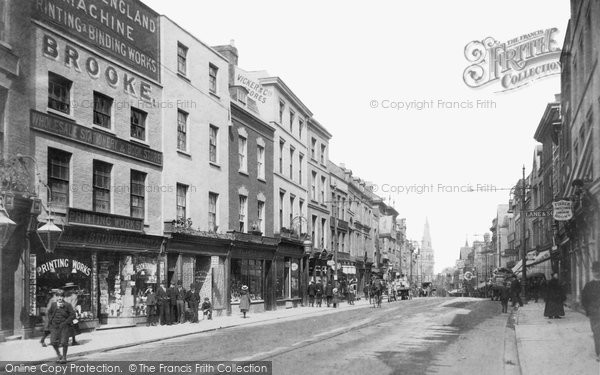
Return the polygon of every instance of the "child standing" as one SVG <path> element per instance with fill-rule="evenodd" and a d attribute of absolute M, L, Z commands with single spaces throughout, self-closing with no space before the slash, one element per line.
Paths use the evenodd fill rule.
<path fill-rule="evenodd" d="M 205 297 L 203 302 L 201 308 L 203 312 L 203 316 L 210 320 L 212 319 L 212 306 L 210 301 L 208 297 Z"/>
<path fill-rule="evenodd" d="M 240 309 L 243 314 L 243 318 L 246 318 L 246 314 L 249 310 L 250 306 L 250 300 L 248 288 L 246 285 L 243 285 L 241 289 L 240 302 Z"/>

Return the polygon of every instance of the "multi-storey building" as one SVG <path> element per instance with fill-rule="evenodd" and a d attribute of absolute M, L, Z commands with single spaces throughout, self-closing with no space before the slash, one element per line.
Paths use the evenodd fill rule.
<path fill-rule="evenodd" d="M 508 239 L 509 225 L 510 218 L 512 217 L 512 213 L 508 213 L 509 208 L 509 204 L 498 204 L 496 212 L 496 216 L 492 221 L 492 226 L 489 228 L 492 233 L 491 246 L 495 254 L 495 265 L 500 268 L 505 267 L 509 261 L 513 261 L 516 263 L 517 259 L 517 255 L 514 250 L 509 247 Z"/>
<path fill-rule="evenodd" d="M 378 230 L 377 238 L 380 254 L 380 260 L 384 278 L 389 279 L 393 279 L 398 271 L 398 261 L 397 256 L 398 252 L 397 231 L 397 224 L 396 220 L 398 213 L 395 209 L 387 204 L 381 199 L 373 200 L 373 210 L 379 213 Z"/>
<path fill-rule="evenodd" d="M 229 229 L 229 203 L 232 198 L 228 189 L 229 173 L 229 117 L 228 60 L 165 16 L 160 16 L 161 58 L 160 68 L 163 85 L 163 99 L 160 105 L 163 125 L 163 139 L 165 163 L 162 178 L 165 191 L 161 197 L 164 221 L 164 233 L 169 237 L 160 277 L 169 284 L 181 281 L 186 289 L 193 283 L 200 291 L 201 296 L 210 298 L 218 315 L 228 308 L 226 281 L 228 276 L 227 259 L 230 241 L 226 233 Z"/>
<path fill-rule="evenodd" d="M 354 277 L 356 274 L 356 256 L 351 255 L 348 244 L 349 240 L 348 233 L 349 228 L 347 211 L 348 197 L 348 184 L 343 163 L 339 166 L 329 160 L 327 170 L 328 170 L 331 193 L 328 203 L 331 214 L 330 225 L 331 229 L 330 236 L 331 240 L 329 248 L 331 252 L 337 252 L 337 259 L 341 266 L 342 273 Z M 326 266 L 323 259 L 317 255 L 312 257 L 311 262 L 321 269 Z"/>
<path fill-rule="evenodd" d="M 9 215 L 14 215 L 20 225 L 11 240 L 19 257 L 2 260 L 2 287 L 10 286 L 2 297 L 2 330 L 4 334 L 30 335 L 44 310 L 51 290 L 72 283 L 76 285 L 80 298 L 76 306 L 81 315 L 81 328 L 89 328 L 103 323 L 116 324 L 145 320 L 146 306 L 140 295 L 158 281 L 159 257 L 163 244 L 161 206 L 153 203 L 162 199 L 163 146 L 160 109 L 156 104 L 162 100 L 162 87 L 158 61 L 160 48 L 158 15 L 139 1 L 130 0 L 127 7 L 140 15 L 140 21 L 129 19 L 122 9 L 113 4 L 79 4 L 55 1 L 33 2 L 28 6 L 15 2 L 4 2 L 10 12 L 5 36 L 11 53 L 21 58 L 18 71 L 7 70 L 18 83 L 7 92 L 4 160 L 16 160 L 35 187 L 25 194 L 12 186 L 4 186 Z M 60 241 L 37 240 L 33 232 L 48 220 L 57 223 L 61 234 Z M 124 27 L 112 28 L 93 16 L 100 12 Z"/>
<path fill-rule="evenodd" d="M 558 176 L 555 186 L 560 197 L 568 197 L 573 203 L 573 219 L 559 222 L 558 232 L 559 261 L 553 265 L 555 271 L 559 271 L 561 279 L 570 283 L 570 289 L 573 301 L 578 302 L 582 287 L 591 277 L 591 263 L 600 259 L 600 184 L 600 103 L 598 99 L 600 92 L 600 71 L 597 66 L 600 55 L 600 4 L 596 1 L 587 0 L 579 1 L 571 0 L 571 17 L 565 36 L 561 58 L 561 103 L 562 123 L 559 136 L 559 151 L 556 163 Z"/>

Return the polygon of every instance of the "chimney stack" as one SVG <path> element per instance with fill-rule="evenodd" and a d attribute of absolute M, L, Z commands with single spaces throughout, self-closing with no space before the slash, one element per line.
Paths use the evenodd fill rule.
<path fill-rule="evenodd" d="M 229 45 L 224 45 L 211 47 L 215 50 L 229 60 L 230 64 L 235 65 L 233 66 L 238 66 L 238 51 L 236 47 L 233 39 L 231 39 Z"/>

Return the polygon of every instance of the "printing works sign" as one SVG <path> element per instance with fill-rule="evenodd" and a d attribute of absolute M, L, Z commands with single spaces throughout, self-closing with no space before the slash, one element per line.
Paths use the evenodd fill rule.
<path fill-rule="evenodd" d="M 133 69 L 159 82 L 159 25 L 158 14 L 137 0 L 35 0 L 34 5 L 34 18 L 78 39 L 86 44 L 95 46 Z"/>
<path fill-rule="evenodd" d="M 467 86 L 474 88 L 478 88 L 497 83 L 501 86 L 500 92 L 513 90 L 524 86 L 536 80 L 561 73 L 561 69 L 559 60 L 561 52 L 555 39 L 555 35 L 558 31 L 557 27 L 544 30 L 540 30 L 514 38 L 506 42 L 499 42 L 491 36 L 480 41 L 473 41 L 466 45 L 464 52 L 465 57 L 471 64 L 463 71 L 463 79 Z"/>

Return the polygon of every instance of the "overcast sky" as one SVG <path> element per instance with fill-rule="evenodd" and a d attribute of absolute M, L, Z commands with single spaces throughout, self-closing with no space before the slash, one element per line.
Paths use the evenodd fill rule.
<path fill-rule="evenodd" d="M 497 205 L 508 201 L 510 189 L 520 177 L 522 164 L 530 171 L 535 143 L 533 135 L 546 106 L 560 90 L 559 75 L 541 79 L 520 89 L 501 93 L 499 84 L 477 89 L 468 88 L 463 80 L 463 72 L 469 64 L 464 55 L 465 46 L 472 41 L 492 37 L 502 42 L 542 29 L 559 28 L 555 38 L 561 48 L 569 16 L 569 0 L 509 0 L 498 2 L 476 0 L 384 1 L 250 1 L 144 0 L 152 9 L 167 16 L 209 45 L 228 44 L 232 38 L 239 52 L 239 66 L 246 70 L 267 70 L 271 75 L 281 77 L 333 135 L 330 145 L 330 159 L 336 163 L 344 163 L 355 175 L 378 185 L 378 194 L 392 200 L 401 217 L 406 217 L 409 237 L 421 241 L 425 217 L 429 218 L 437 272 L 444 267 L 453 266 L 467 237 L 470 243 L 489 231 Z M 384 101 L 434 103 L 430 108 L 403 110 L 383 109 Z M 471 186 L 477 191 L 479 183 L 479 192 L 445 192 Z M 477 100 L 488 101 L 490 109 L 477 108 Z M 459 108 L 448 102 L 458 102 L 474 108 Z M 391 186 L 415 186 L 411 191 Z M 417 187 L 428 187 L 421 194 L 413 190 Z"/>

